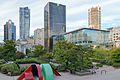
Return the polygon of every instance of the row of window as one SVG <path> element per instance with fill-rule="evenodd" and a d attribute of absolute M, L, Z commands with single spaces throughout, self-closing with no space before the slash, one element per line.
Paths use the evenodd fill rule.
<path fill-rule="evenodd" d="M 76 44 L 85 43 L 92 43 L 92 41 L 79 41 L 77 42 L 72 42 Z"/>

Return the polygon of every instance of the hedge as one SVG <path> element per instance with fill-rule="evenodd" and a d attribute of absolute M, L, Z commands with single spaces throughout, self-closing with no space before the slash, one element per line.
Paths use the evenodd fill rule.
<path fill-rule="evenodd" d="M 57 66 L 53 65 L 55 64 L 50 64 L 54 69 L 60 72 L 66 71 L 65 68 L 66 67 L 61 65 Z"/>
<path fill-rule="evenodd" d="M 120 68 L 120 63 L 113 63 L 113 67 L 118 68 Z"/>
<path fill-rule="evenodd" d="M 103 67 L 103 64 L 96 64 L 97 67 Z"/>
<path fill-rule="evenodd" d="M 15 61 L 14 62 L 19 64 L 23 64 L 36 63 L 37 64 L 48 63 L 47 61 L 38 59 L 36 58 L 28 58 L 24 59 L 18 59 Z"/>

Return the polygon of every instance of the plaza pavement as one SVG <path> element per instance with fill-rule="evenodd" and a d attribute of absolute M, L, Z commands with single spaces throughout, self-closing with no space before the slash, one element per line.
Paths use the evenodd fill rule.
<path fill-rule="evenodd" d="M 63 76 L 57 77 L 55 75 L 55 80 L 120 80 L 120 69 L 114 69 L 113 67 L 109 67 L 105 66 L 104 67 L 99 69 L 98 71 L 97 69 L 97 73 L 92 75 L 80 76 L 76 75 L 72 75 L 69 73 L 68 72 L 64 73 L 63 72 L 59 73 Z M 14 77 L 7 76 L 1 73 L 0 74 L 0 80 L 15 80 L 19 77 L 18 76 L 14 76 Z M 106 75 L 105 73 L 101 74 L 102 69 L 103 70 L 106 70 L 107 71 Z"/>

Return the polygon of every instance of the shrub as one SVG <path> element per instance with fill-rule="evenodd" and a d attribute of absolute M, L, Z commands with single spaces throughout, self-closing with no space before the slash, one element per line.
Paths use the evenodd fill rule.
<path fill-rule="evenodd" d="M 36 57 L 34 53 L 32 52 L 26 55 L 29 57 L 34 58 Z"/>
<path fill-rule="evenodd" d="M 49 64 L 56 70 L 57 70 L 57 66 L 53 65 L 55 64 Z"/>
<path fill-rule="evenodd" d="M 6 67 L 2 67 L 1 70 L 1 71 L 3 74 L 7 74 L 8 72 L 7 73 L 7 68 Z"/>
<path fill-rule="evenodd" d="M 21 67 L 21 73 L 25 71 L 27 69 L 25 67 Z"/>
<path fill-rule="evenodd" d="M 112 66 L 113 64 L 111 60 L 107 62 L 107 65 Z"/>
<path fill-rule="evenodd" d="M 97 67 L 103 67 L 103 64 L 96 64 Z"/>
<path fill-rule="evenodd" d="M 2 67 L 3 67 L 3 63 L 1 66 L 0 64 L 0 72 Z"/>
<path fill-rule="evenodd" d="M 11 63 L 9 64 L 5 64 L 1 66 L 1 72 L 4 74 L 8 74 L 6 73 L 11 72 L 12 75 L 19 75 L 21 71 L 20 70 L 18 67 L 15 63 Z"/>
<path fill-rule="evenodd" d="M 15 54 L 15 59 L 20 59 L 25 57 L 24 53 L 17 51 L 16 56 Z"/>
<path fill-rule="evenodd" d="M 66 68 L 65 67 L 60 65 L 61 66 L 57 66 L 57 71 L 62 72 L 62 71 L 66 71 Z"/>
<path fill-rule="evenodd" d="M 20 75 L 21 71 L 19 70 L 17 70 L 13 72 L 12 75 L 17 76 L 15 75 Z"/>
<path fill-rule="evenodd" d="M 58 66 L 53 65 L 55 64 L 50 64 L 54 69 L 60 72 L 65 71 L 66 71 L 65 66 L 60 65 Z"/>
<path fill-rule="evenodd" d="M 102 64 L 106 64 L 108 62 L 105 60 L 101 60 L 100 63 Z"/>
<path fill-rule="evenodd" d="M 2 64 L 6 63 L 4 59 L 0 59 L 0 64 Z"/>
<path fill-rule="evenodd" d="M 120 63 L 120 48 L 115 49 L 113 52 L 112 50 L 111 59 L 114 64 L 115 63 L 116 66 L 116 63 Z"/>
<path fill-rule="evenodd" d="M 28 66 L 24 67 L 21 67 L 20 71 L 21 69 L 21 73 L 25 71 L 28 67 Z"/>
<path fill-rule="evenodd" d="M 113 63 L 113 67 L 118 68 L 120 68 L 120 63 Z"/>

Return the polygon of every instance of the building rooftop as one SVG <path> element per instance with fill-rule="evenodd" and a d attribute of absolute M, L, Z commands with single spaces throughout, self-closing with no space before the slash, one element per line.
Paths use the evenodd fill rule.
<path fill-rule="evenodd" d="M 70 32 L 64 33 L 67 34 L 72 33 L 78 31 L 85 30 L 83 29 L 92 30 L 101 31 L 106 32 L 110 32 L 107 30 L 101 30 L 97 29 L 85 28 L 81 28 Z"/>

